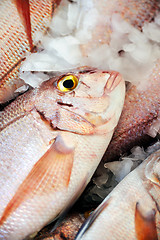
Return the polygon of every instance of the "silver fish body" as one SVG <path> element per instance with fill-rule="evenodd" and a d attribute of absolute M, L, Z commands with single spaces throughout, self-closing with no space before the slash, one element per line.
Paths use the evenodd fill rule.
<path fill-rule="evenodd" d="M 121 181 L 117 186 L 104 200 L 95 211 L 88 219 L 80 231 L 75 240 L 89 240 L 91 239 L 96 240 L 100 239 L 123 240 L 127 239 L 132 240 L 156 240 L 160 239 L 160 233 L 159 229 L 160 223 L 160 214 L 159 209 L 160 203 L 159 190 L 160 184 L 159 180 L 160 176 L 160 149 L 147 158 L 144 162 Z"/>
<path fill-rule="evenodd" d="M 78 197 L 90 179 L 99 163 L 110 140 L 121 113 L 124 100 L 125 87 L 124 82 L 120 74 L 116 72 L 93 70 L 77 70 L 77 71 L 54 77 L 47 81 L 42 83 L 40 87 L 32 90 L 19 97 L 1 112 L 0 139 L 0 239 L 11 240 L 18 240 L 22 239 L 36 231 L 38 231 L 62 212 L 74 199 Z M 74 80 L 78 81 L 74 90 Z"/>

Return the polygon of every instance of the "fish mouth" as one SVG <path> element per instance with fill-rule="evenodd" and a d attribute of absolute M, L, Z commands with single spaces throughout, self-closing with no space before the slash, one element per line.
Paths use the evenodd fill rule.
<path fill-rule="evenodd" d="M 103 71 L 104 74 L 105 72 L 107 79 L 107 81 L 104 89 L 104 93 L 108 92 L 112 92 L 119 84 L 122 80 L 122 76 L 119 72 L 113 71 Z"/>

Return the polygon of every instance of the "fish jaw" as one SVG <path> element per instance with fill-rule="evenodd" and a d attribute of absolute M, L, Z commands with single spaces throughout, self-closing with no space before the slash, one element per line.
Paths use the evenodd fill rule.
<path fill-rule="evenodd" d="M 82 82 L 83 74 L 79 74 L 79 86 L 75 91 L 75 97 L 72 93 L 62 95 L 57 92 L 56 87 L 52 90 L 53 83 L 57 79 L 52 79 L 41 86 L 37 89 L 31 91 L 21 96 L 2 112 L 2 120 L 4 113 L 5 119 L 10 118 L 2 128 L 0 139 L 1 148 L 0 157 L 1 161 L 0 174 L 0 190 L 1 194 L 0 205 L 0 239 L 11 239 L 15 240 L 22 239 L 36 231 L 38 231 L 62 212 L 77 199 L 92 176 L 102 157 L 107 146 L 112 136 L 114 128 L 106 129 L 105 121 L 92 123 L 86 119 L 85 112 L 87 106 L 85 102 L 85 87 L 83 93 L 81 85 L 86 86 Z M 104 103 L 106 103 L 105 111 L 99 111 L 96 113 L 101 115 L 108 111 L 107 118 L 112 119 L 109 109 L 116 95 L 117 101 L 114 110 L 115 115 L 119 116 L 122 109 L 124 98 L 124 83 L 123 79 L 115 85 L 115 88 L 111 90 L 107 85 L 108 78 L 103 83 L 101 73 L 105 78 L 108 74 L 97 71 L 95 76 L 91 74 L 92 83 L 97 81 L 95 77 L 99 76 L 99 85 L 103 90 L 99 95 L 90 95 L 88 105 L 88 112 L 90 111 L 89 104 L 94 99 L 105 99 Z M 64 100 L 69 99 L 73 102 L 72 112 L 69 107 L 60 105 L 56 102 L 60 97 Z M 53 116 L 55 112 L 60 113 L 59 121 L 55 122 L 59 125 L 53 126 Z M 59 124 L 62 120 L 63 123 L 68 122 L 69 127 L 65 129 Z M 80 106 L 79 113 L 75 102 L 76 96 Z M 79 131 L 73 131 L 73 124 L 79 127 Z M 24 110 L 17 113 L 18 106 Z M 88 127 L 93 126 L 93 128 L 86 133 Z M 85 122 L 87 127 L 83 127 L 83 121 Z M 10 109 L 12 109 L 12 113 L 10 116 Z M 67 113 L 66 120 L 64 112 Z M 113 85 L 108 82 L 109 86 Z M 83 120 L 81 124 L 80 120 Z"/>
<path fill-rule="evenodd" d="M 138 240 L 147 239 L 154 240 L 159 239 L 160 235 L 159 228 L 159 219 L 160 221 L 159 206 L 160 203 L 159 198 L 159 188 L 160 184 L 158 179 L 159 177 L 159 171 L 160 149 L 158 151 L 149 156 L 142 164 L 133 171 L 118 184 L 116 188 L 108 195 L 102 203 L 95 211 L 91 217 L 86 222 L 82 228 L 77 236 L 76 240 L 83 239 L 81 240 L 98 239 L 114 239 L 116 240 L 121 239 Z"/>

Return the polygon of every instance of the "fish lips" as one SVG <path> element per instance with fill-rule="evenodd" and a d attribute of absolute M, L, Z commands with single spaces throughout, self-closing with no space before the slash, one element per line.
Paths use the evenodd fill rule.
<path fill-rule="evenodd" d="M 122 75 L 118 72 L 114 71 L 103 71 L 103 73 L 106 73 L 106 77 L 108 78 L 106 83 L 104 91 L 104 95 L 106 95 L 106 93 L 113 91 L 119 84 L 122 80 L 123 81 Z"/>

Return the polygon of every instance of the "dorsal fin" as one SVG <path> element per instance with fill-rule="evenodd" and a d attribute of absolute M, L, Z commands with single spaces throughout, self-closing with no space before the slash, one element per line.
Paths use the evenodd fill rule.
<path fill-rule="evenodd" d="M 24 26 L 28 39 L 30 46 L 30 51 L 32 51 L 33 47 L 32 33 L 31 30 L 32 30 L 31 27 L 31 22 L 30 11 L 30 7 L 29 0 L 15 0 L 15 3 L 19 14 L 23 22 Z"/>

